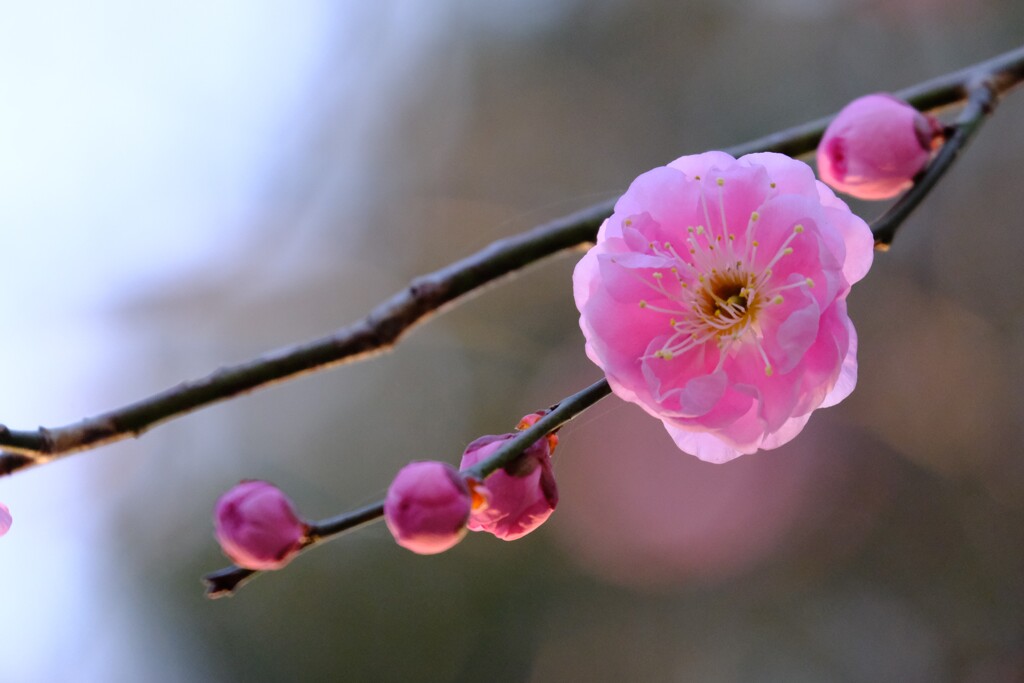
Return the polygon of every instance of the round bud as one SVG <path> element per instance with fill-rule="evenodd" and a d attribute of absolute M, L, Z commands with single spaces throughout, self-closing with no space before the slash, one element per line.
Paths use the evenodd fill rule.
<path fill-rule="evenodd" d="M 442 552 L 456 545 L 464 537 L 471 506 L 471 496 L 468 486 L 458 471 L 446 463 L 435 461 L 414 461 L 400 470 L 388 490 L 384 507 L 385 522 L 398 544 L 418 554 L 434 554 Z"/>
<path fill-rule="evenodd" d="M 930 159 L 934 142 L 941 136 L 942 128 L 935 118 L 918 111 L 905 102 L 887 94 L 879 93 L 857 98 L 841 110 L 826 129 L 817 151 L 818 172 L 822 181 L 837 190 L 862 199 L 877 200 L 894 197 L 910 187 L 916 174 L 922 170 Z"/>
<path fill-rule="evenodd" d="M 239 566 L 256 570 L 273 570 L 285 566 L 301 549 L 305 540 L 308 527 L 297 515 L 291 501 L 280 489 L 265 481 L 251 480 L 242 482 L 225 493 L 217 502 L 214 513 L 215 535 L 224 553 Z"/>

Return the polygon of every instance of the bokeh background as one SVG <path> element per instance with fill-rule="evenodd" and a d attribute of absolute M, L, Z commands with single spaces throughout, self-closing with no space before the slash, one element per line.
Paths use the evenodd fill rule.
<path fill-rule="evenodd" d="M 1024 681 L 1024 371 L 1023 92 L 1013 94 L 850 299 L 860 337 L 861 383 L 845 403 L 820 413 L 790 446 L 716 467 L 676 451 L 658 423 L 611 397 L 564 429 L 557 459 L 562 504 L 546 527 L 513 545 L 475 535 L 441 557 L 419 558 L 395 546 L 380 524 L 301 557 L 285 571 L 260 578 L 229 600 L 204 600 L 199 576 L 226 564 L 211 536 L 210 511 L 219 493 L 243 478 L 268 478 L 287 490 L 310 518 L 327 516 L 380 498 L 395 470 L 412 458 L 456 459 L 477 434 L 494 433 L 600 377 L 584 356 L 570 289 L 572 256 L 546 263 L 419 328 L 392 355 L 285 384 L 200 412 L 123 443 L 0 480 L 0 495 L 16 518 L 0 546 L 0 681 L 40 681 L 786 681 Z M 0 421 L 19 428 L 68 423 L 274 348 L 329 332 L 359 316 L 411 279 L 502 237 L 621 192 L 638 173 L 687 153 L 719 148 L 833 112 L 858 94 L 901 87 L 987 58 L 1021 43 L 1024 9 L 1019 0 L 595 0 L 144 3 L 0 2 L 0 234 L 3 243 Z M 883 207 L 854 204 L 868 220 Z"/>

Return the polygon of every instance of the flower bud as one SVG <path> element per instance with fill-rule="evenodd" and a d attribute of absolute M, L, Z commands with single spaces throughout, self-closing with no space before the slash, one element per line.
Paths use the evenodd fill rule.
<path fill-rule="evenodd" d="M 877 200 L 894 197 L 911 186 L 914 177 L 929 161 L 935 140 L 941 135 L 942 127 L 934 117 L 921 113 L 905 102 L 887 94 L 879 93 L 857 98 L 841 110 L 827 128 L 817 150 L 818 169 L 821 180 L 836 190 L 864 199 Z"/>
<path fill-rule="evenodd" d="M 12 524 L 12 517 L 8 509 L 4 504 L 0 503 L 0 536 L 5 535 L 9 530 Z"/>
<path fill-rule="evenodd" d="M 214 513 L 215 535 L 225 554 L 240 567 L 258 570 L 270 570 L 282 568 L 296 555 L 303 545 L 308 527 L 297 515 L 291 501 L 280 489 L 265 481 L 249 480 L 240 483 L 225 493 L 217 502 Z"/>
<path fill-rule="evenodd" d="M 474 531 L 486 531 L 506 541 L 515 540 L 531 532 L 547 520 L 557 505 L 558 495 L 550 458 L 552 440 L 542 438 L 529 447 L 515 462 L 490 474 L 482 484 L 474 486 L 474 492 L 478 498 L 471 513 L 468 528 Z M 489 457 L 516 434 L 482 436 L 467 446 L 461 462 L 462 469 L 466 469 Z"/>
<path fill-rule="evenodd" d="M 471 494 L 464 479 L 450 464 L 434 461 L 414 461 L 400 470 L 388 490 L 384 507 L 385 522 L 398 544 L 418 554 L 436 554 L 453 547 L 464 537 L 471 506 Z"/>

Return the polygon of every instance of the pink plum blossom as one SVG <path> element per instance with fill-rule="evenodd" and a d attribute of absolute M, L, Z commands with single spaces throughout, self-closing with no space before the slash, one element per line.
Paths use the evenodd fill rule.
<path fill-rule="evenodd" d="M 940 138 L 942 127 L 935 118 L 918 111 L 905 102 L 887 94 L 879 93 L 857 98 L 841 110 L 827 128 L 817 150 L 818 169 L 822 181 L 837 190 L 862 199 L 877 200 L 894 197 L 910 187 L 914 177 L 929 161 L 935 140 Z"/>
<path fill-rule="evenodd" d="M 5 535 L 9 530 L 12 524 L 13 520 L 8 508 L 4 504 L 0 503 L 0 536 Z"/>
<path fill-rule="evenodd" d="M 384 507 L 385 522 L 399 545 L 419 554 L 436 554 L 452 548 L 464 537 L 471 506 L 471 494 L 468 486 L 459 473 L 451 465 L 436 461 L 414 461 L 399 471 L 388 490 Z"/>
<path fill-rule="evenodd" d="M 501 539 L 509 541 L 518 539 L 534 530 L 546 521 L 557 505 L 558 494 L 550 457 L 558 436 L 551 435 L 537 441 L 524 452 L 522 456 L 509 466 L 491 473 L 482 484 L 472 486 L 476 499 L 468 524 L 470 530 L 488 532 Z M 501 435 L 489 435 L 478 438 L 467 446 L 460 467 L 465 470 L 488 458 L 517 434 L 510 433 Z M 524 418 L 519 428 L 529 427 L 540 416 L 536 414 Z"/>
<path fill-rule="evenodd" d="M 579 262 L 574 273 L 574 292 L 588 357 L 603 369 L 614 393 L 661 420 L 679 448 L 706 461 L 721 463 L 758 450 L 778 447 L 797 436 L 815 409 L 834 405 L 850 394 L 857 380 L 856 335 L 845 306 L 850 287 L 867 273 L 873 258 L 873 238 L 867 225 L 817 179 L 808 165 L 776 153 L 749 154 L 737 160 L 721 151 L 681 158 L 637 177 L 599 230 L 596 244 Z"/>
<path fill-rule="evenodd" d="M 305 540 L 308 527 L 297 515 L 290 499 L 278 488 L 266 481 L 250 480 L 240 483 L 225 493 L 217 502 L 214 516 L 216 537 L 224 553 L 241 567 L 258 570 L 274 570 L 285 566 L 301 549 Z"/>

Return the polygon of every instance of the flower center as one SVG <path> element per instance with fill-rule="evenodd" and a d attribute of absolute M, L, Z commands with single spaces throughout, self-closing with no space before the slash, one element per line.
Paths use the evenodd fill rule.
<path fill-rule="evenodd" d="M 805 231 L 803 225 L 796 224 L 771 258 L 755 269 L 759 244 L 757 238 L 759 216 L 756 211 L 750 215 L 741 247 L 737 247 L 736 236 L 728 231 L 721 194 L 718 198 L 720 213 L 720 234 L 702 225 L 687 227 L 685 235 L 685 247 L 668 242 L 649 245 L 649 253 L 675 260 L 670 279 L 662 272 L 652 273 L 653 281 L 644 281 L 660 294 L 666 305 L 652 305 L 645 300 L 639 302 L 639 307 L 671 316 L 668 321 L 671 333 L 661 348 L 652 353 L 653 357 L 668 361 L 679 355 L 711 342 L 721 351 L 719 368 L 735 345 L 748 343 L 754 346 L 764 362 L 766 375 L 772 375 L 773 369 L 762 344 L 762 332 L 756 319 L 767 306 L 783 304 L 782 291 L 796 287 L 814 287 L 810 278 L 797 282 L 783 283 L 772 277 L 772 268 L 782 259 L 793 253 L 792 241 Z M 702 191 L 702 202 L 707 226 L 712 224 L 706 200 Z M 724 179 L 716 179 L 718 190 L 724 185 Z"/>

